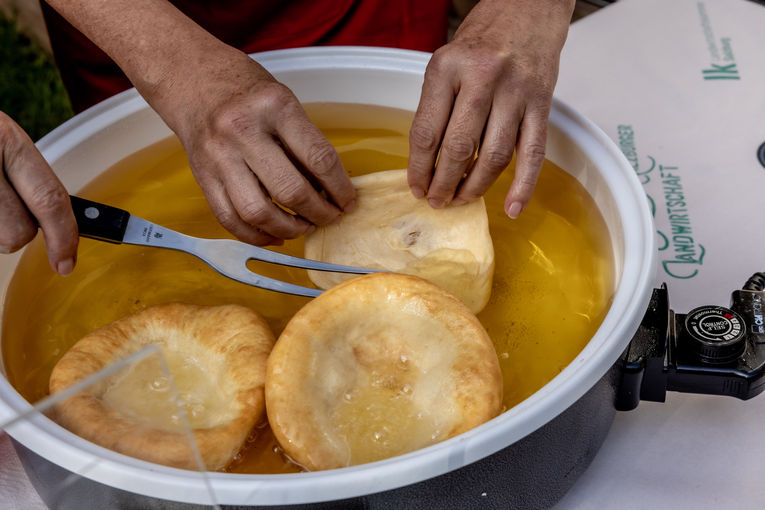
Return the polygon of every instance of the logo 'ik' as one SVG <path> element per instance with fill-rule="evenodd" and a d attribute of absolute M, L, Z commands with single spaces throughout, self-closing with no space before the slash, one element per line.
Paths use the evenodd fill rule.
<path fill-rule="evenodd" d="M 740 77 L 735 63 L 725 65 L 711 64 L 711 69 L 703 69 L 702 71 L 704 80 L 717 80 L 721 79 L 734 80 L 739 80 Z"/>

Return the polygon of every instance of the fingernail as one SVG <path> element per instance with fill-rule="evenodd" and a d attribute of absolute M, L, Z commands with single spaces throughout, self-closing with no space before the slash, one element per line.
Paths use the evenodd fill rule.
<path fill-rule="evenodd" d="M 506 213 L 511 219 L 517 219 L 522 211 L 523 207 L 522 202 L 513 202 L 507 210 Z"/>
<path fill-rule="evenodd" d="M 71 258 L 58 262 L 56 266 L 56 271 L 59 275 L 64 276 L 71 274 L 74 268 L 75 262 L 74 258 Z"/>
<path fill-rule="evenodd" d="M 468 201 L 462 198 L 455 198 L 451 203 L 452 206 L 460 206 L 465 204 L 469 202 Z"/>
<path fill-rule="evenodd" d="M 311 225 L 310 224 L 304 233 L 304 235 L 308 235 L 315 231 L 316 229 L 316 225 L 312 225 L 314 224 Z"/>
<path fill-rule="evenodd" d="M 355 199 L 351 201 L 344 207 L 343 212 L 345 213 L 349 213 L 353 212 L 356 208 L 356 201 Z"/>
<path fill-rule="evenodd" d="M 447 203 L 445 200 L 436 198 L 429 198 L 428 201 L 431 207 L 436 208 L 436 209 L 443 208 Z"/>
<path fill-rule="evenodd" d="M 11 249 L 5 246 L 0 246 L 0 254 L 9 254 L 11 253 Z"/>
<path fill-rule="evenodd" d="M 411 190 L 412 193 L 415 198 L 420 199 L 424 197 L 425 197 L 425 190 L 419 187 L 412 187 Z"/>

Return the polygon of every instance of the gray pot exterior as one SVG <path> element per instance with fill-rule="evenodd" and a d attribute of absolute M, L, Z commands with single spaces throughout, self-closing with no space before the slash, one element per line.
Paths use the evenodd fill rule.
<path fill-rule="evenodd" d="M 354 498 L 315 504 L 259 507 L 222 506 L 227 509 L 340 510 L 363 509 L 367 510 L 432 509 L 457 510 L 474 509 L 548 509 L 560 500 L 589 465 L 605 439 L 615 415 L 614 401 L 618 363 L 576 402 L 548 423 L 523 439 L 477 462 L 437 477 L 393 490 Z M 114 488 L 71 473 L 14 441 L 15 448 L 34 487 L 51 510 L 128 510 L 185 510 L 210 509 L 207 505 L 190 504 L 158 499 Z"/>

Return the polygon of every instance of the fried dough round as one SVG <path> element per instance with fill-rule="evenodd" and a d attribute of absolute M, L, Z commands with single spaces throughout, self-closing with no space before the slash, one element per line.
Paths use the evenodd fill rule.
<path fill-rule="evenodd" d="M 264 418 L 264 391 L 266 362 L 275 340 L 267 323 L 256 312 L 238 305 L 210 307 L 172 303 L 147 308 L 102 327 L 81 339 L 62 357 L 52 371 L 49 385 L 51 394 L 57 393 L 106 367 L 112 363 L 153 344 L 158 346 L 164 358 L 157 354 L 150 354 L 55 406 L 55 420 L 71 431 L 99 445 L 134 457 L 164 465 L 195 470 L 199 469 L 188 435 L 190 429 L 207 470 L 219 470 L 225 467 L 240 449 L 256 424 Z"/>
<path fill-rule="evenodd" d="M 494 251 L 489 229 L 487 212 L 482 198 L 464 205 L 434 209 L 423 199 L 416 199 L 412 194 L 407 183 L 406 170 L 391 170 L 354 177 L 352 181 L 356 190 L 356 209 L 333 224 L 319 227 L 305 238 L 305 258 L 347 265 L 380 269 L 419 276 L 440 286 L 458 297 L 476 314 L 483 308 L 490 298 L 494 267 Z M 327 289 L 353 276 L 340 273 L 309 271 L 309 277 L 318 288 Z"/>
<path fill-rule="evenodd" d="M 496 416 L 502 407 L 502 376 L 494 347 L 484 328 L 472 312 L 459 300 L 439 287 L 416 276 L 387 273 L 377 273 L 354 278 L 329 289 L 302 308 L 288 323 L 269 357 L 266 381 L 266 405 L 270 424 L 275 436 L 287 455 L 309 470 L 336 468 L 379 460 L 412 451 L 460 434 Z"/>

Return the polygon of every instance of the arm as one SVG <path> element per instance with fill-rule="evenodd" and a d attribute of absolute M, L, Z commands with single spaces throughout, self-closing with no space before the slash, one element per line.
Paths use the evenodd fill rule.
<path fill-rule="evenodd" d="M 282 239 L 300 236 L 318 225 L 329 223 L 354 204 L 355 192 L 333 147 L 310 121 L 292 92 L 273 78 L 266 70 L 242 52 L 223 43 L 197 25 L 165 0 L 50 0 L 50 4 L 111 57 L 122 69 L 141 94 L 179 137 L 187 153 L 192 170 L 218 220 L 239 239 L 255 244 L 278 243 Z M 290 215 L 274 202 L 297 213 Z M 327 191 L 326 198 L 317 189 Z"/>
<path fill-rule="evenodd" d="M 10 117 L 0 112 L 0 183 L 0 253 L 10 253 L 18 250 L 34 238 L 38 229 L 38 222 L 43 232 L 49 260 L 53 269 L 61 275 L 68 275 L 74 268 L 78 243 L 78 231 L 67 192 L 28 136 Z"/>
<path fill-rule="evenodd" d="M 420 102 L 410 133 L 409 183 L 415 196 L 426 196 L 433 207 L 463 203 L 481 197 L 517 153 L 515 177 L 505 200 L 504 209 L 511 218 L 517 217 L 529 202 L 544 159 L 547 124 L 560 56 L 575 2 L 571 0 L 481 0 L 469 13 L 456 32 L 452 41 L 435 52 L 427 68 Z"/>

